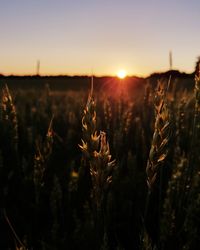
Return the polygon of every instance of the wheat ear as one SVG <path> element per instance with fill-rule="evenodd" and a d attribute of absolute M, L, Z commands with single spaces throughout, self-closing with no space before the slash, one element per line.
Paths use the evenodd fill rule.
<path fill-rule="evenodd" d="M 163 86 L 160 85 L 157 90 L 157 91 L 154 104 L 156 116 L 154 131 L 151 147 L 149 155 L 149 158 L 146 169 L 147 177 L 147 185 L 151 191 L 155 183 L 157 175 L 159 171 L 164 164 L 166 160 L 169 151 L 169 147 L 168 145 L 172 134 L 172 130 L 171 125 L 172 125 L 171 120 L 169 109 L 168 109 L 165 97 L 165 92 Z"/>

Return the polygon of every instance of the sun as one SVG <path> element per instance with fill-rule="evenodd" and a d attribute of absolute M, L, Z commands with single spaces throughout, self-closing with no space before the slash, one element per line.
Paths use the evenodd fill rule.
<path fill-rule="evenodd" d="M 117 74 L 118 78 L 123 79 L 127 76 L 127 72 L 124 70 L 119 70 Z"/>

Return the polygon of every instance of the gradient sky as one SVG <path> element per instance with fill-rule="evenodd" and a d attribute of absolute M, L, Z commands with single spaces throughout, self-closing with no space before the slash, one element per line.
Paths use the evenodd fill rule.
<path fill-rule="evenodd" d="M 156 71 L 164 71 L 169 69 L 169 50 L 173 51 L 173 67 L 182 71 L 190 72 L 194 70 L 195 62 L 200 53 L 200 0 L 98 0 L 0 0 L 0 73 L 7 74 L 35 74 L 37 59 L 41 62 L 40 74 L 89 74 L 93 71 L 97 75 L 115 75 L 118 70 L 124 68 L 131 75 L 145 76 Z"/>

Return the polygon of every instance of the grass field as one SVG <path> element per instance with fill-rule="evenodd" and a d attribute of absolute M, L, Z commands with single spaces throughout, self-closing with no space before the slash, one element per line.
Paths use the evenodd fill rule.
<path fill-rule="evenodd" d="M 93 87 L 90 86 L 92 79 L 84 78 L 83 85 L 80 79 L 74 79 L 74 84 L 77 80 L 79 88 L 72 84 L 67 88 L 63 79 L 62 88 L 53 83 L 53 79 L 29 78 L 21 83 L 19 79 L 1 79 L 0 134 L 0 249 L 58 250 L 67 249 L 74 250 L 85 249 L 89 250 L 140 249 L 144 250 L 157 249 L 178 249 L 194 250 L 200 243 L 200 222 L 199 217 L 200 207 L 200 79 L 198 75 L 194 78 L 161 78 L 157 85 L 157 78 L 141 79 L 93 79 Z"/>

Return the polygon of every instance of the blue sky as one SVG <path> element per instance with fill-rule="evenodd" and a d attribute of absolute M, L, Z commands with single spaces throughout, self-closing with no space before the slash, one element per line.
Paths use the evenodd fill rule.
<path fill-rule="evenodd" d="M 200 1 L 190 0 L 165 1 L 161 0 L 98 0 L 33 0 L 0 0 L 0 31 L 1 35 L 0 58 L 0 73 L 9 74 L 34 74 L 37 60 L 41 61 L 41 74 L 91 74 L 91 70 L 98 75 L 115 75 L 118 70 L 123 68 L 131 75 L 138 75 L 145 76 L 153 72 L 168 70 L 169 66 L 168 58 L 169 50 L 173 51 L 173 68 L 188 72 L 193 71 L 196 59 L 200 54 L 200 18 L 199 14 L 200 6 Z"/>

